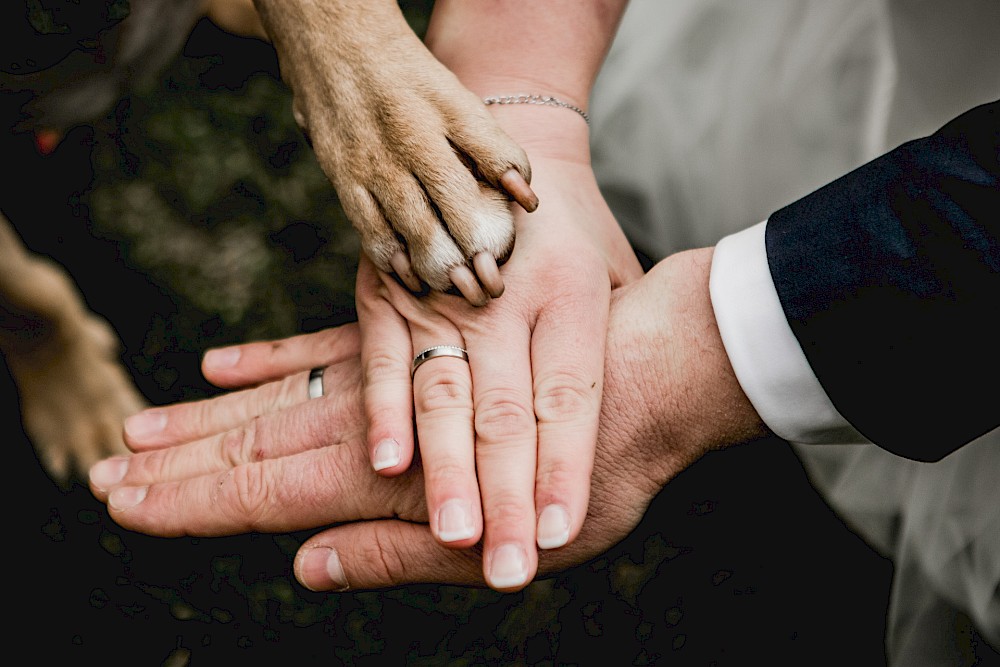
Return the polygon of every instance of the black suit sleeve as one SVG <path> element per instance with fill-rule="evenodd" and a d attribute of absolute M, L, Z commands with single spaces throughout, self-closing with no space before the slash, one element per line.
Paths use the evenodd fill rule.
<path fill-rule="evenodd" d="M 770 270 L 787 319 L 818 379 L 841 414 L 874 444 L 914 460 L 937 460 L 1000 424 L 1000 101 L 971 109 L 929 137 L 909 142 L 771 215 L 766 228 L 766 248 Z"/>

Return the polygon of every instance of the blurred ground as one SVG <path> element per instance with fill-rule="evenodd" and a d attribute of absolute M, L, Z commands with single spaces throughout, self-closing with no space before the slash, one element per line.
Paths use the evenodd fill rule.
<path fill-rule="evenodd" d="M 816 495 L 791 451 L 780 442 L 757 443 L 708 456 L 665 489 L 631 537 L 605 557 L 512 595 L 456 587 L 414 586 L 387 591 L 323 595 L 303 590 L 290 575 L 291 560 L 304 534 L 164 540 L 131 533 L 116 526 L 83 485 L 61 490 L 45 476 L 20 429 L 15 395 L 8 376 L 0 373 L 0 420 L 13 480 L 5 486 L 8 578 L 6 590 L 11 642 L 37 662 L 53 665 L 58 660 L 116 665 L 327 664 L 478 664 L 883 665 L 882 635 L 891 566 L 853 535 Z M 216 391 L 199 376 L 199 357 L 207 346 L 314 330 L 352 320 L 356 245 L 334 195 L 291 119 L 288 94 L 278 78 L 272 50 L 261 42 L 230 37 L 204 21 L 161 82 L 126 99 L 104 121 L 72 133 L 54 155 L 41 159 L 27 142 L 4 137 L 7 168 L 0 202 L 31 248 L 63 263 L 78 282 L 91 307 L 111 321 L 124 341 L 123 360 L 151 404 L 205 397 Z"/>

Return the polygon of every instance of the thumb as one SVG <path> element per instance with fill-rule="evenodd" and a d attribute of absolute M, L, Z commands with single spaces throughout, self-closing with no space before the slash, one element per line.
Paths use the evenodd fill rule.
<path fill-rule="evenodd" d="M 482 570 L 482 550 L 477 547 L 459 550 L 443 547 L 434 537 L 428 525 L 394 520 L 381 520 L 346 524 L 326 530 L 312 537 L 301 546 L 295 558 L 294 571 L 297 580 L 309 590 L 342 592 L 349 589 L 368 590 L 415 583 L 431 583 L 486 586 Z"/>

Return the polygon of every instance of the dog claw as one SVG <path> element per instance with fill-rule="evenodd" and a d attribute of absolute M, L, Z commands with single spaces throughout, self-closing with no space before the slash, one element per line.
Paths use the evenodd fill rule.
<path fill-rule="evenodd" d="M 473 266 L 481 284 L 492 298 L 498 298 L 503 294 L 504 286 L 497 264 L 494 258 L 490 253 L 484 252 L 479 252 L 473 259 Z"/>
<path fill-rule="evenodd" d="M 392 255 L 389 261 L 394 271 L 407 288 L 413 292 L 422 292 L 422 286 L 420 280 L 413 271 L 408 255 L 404 251 L 400 250 Z"/>
<path fill-rule="evenodd" d="M 511 168 L 500 177 L 500 184 L 507 193 L 520 205 L 528 212 L 532 212 L 537 209 L 539 202 L 538 198 L 518 170 Z"/>
<path fill-rule="evenodd" d="M 472 271 L 466 266 L 455 266 L 449 273 L 449 278 L 461 294 L 465 297 L 468 302 L 474 306 L 480 307 L 485 305 L 489 302 L 489 298 L 481 287 Z"/>

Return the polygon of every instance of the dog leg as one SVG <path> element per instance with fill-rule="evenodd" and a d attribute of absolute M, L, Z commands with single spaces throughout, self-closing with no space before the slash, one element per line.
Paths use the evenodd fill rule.
<path fill-rule="evenodd" d="M 529 211 L 538 204 L 529 188 L 530 168 L 525 152 L 499 128 L 481 100 L 432 56 L 409 26 L 395 0 L 253 0 L 277 53 L 283 78 L 292 90 L 295 118 L 310 139 L 320 165 L 333 184 L 346 214 L 358 231 L 363 250 L 382 271 L 396 273 L 413 291 L 421 288 L 420 279 L 436 290 L 459 289 L 471 303 L 481 305 L 502 292 L 503 283 L 496 265 L 512 251 L 514 236 L 513 220 L 505 190 Z"/>
<path fill-rule="evenodd" d="M 57 482 L 66 483 L 75 475 L 85 474 L 92 464 L 110 455 L 127 452 L 122 437 L 123 419 L 145 407 L 145 402 L 119 361 L 120 341 L 107 322 L 86 308 L 77 289 L 61 267 L 42 257 L 32 255 L 23 245 L 8 221 L 0 215 L 0 350 L 18 390 L 24 428 L 48 474 Z"/>

